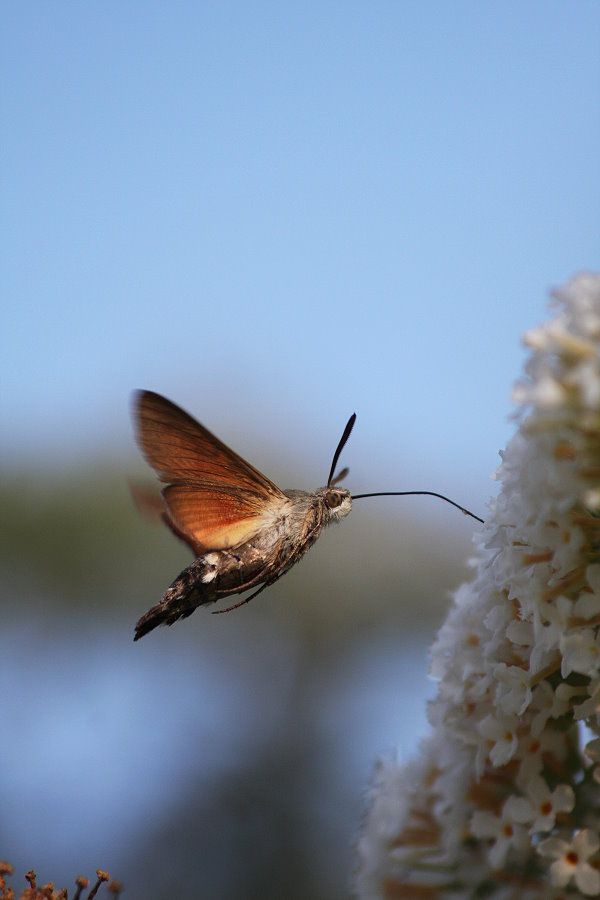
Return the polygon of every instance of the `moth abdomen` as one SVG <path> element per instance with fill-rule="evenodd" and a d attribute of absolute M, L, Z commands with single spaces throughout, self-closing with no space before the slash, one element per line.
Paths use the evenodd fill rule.
<path fill-rule="evenodd" d="M 200 556 L 180 573 L 165 592 L 160 602 L 140 618 L 136 626 L 134 640 L 138 639 L 160 625 L 171 625 L 178 620 L 190 616 L 198 606 L 214 603 L 218 599 L 253 588 L 265 580 L 265 562 L 262 548 L 257 550 L 251 541 L 239 547 L 229 550 L 210 551 Z"/>
<path fill-rule="evenodd" d="M 182 571 L 165 592 L 160 602 L 143 615 L 136 624 L 134 640 L 137 640 L 159 625 L 171 625 L 179 619 L 186 618 L 200 605 L 214 602 L 217 598 L 216 582 L 219 568 L 219 553 L 208 553 L 196 559 L 192 564 Z"/>

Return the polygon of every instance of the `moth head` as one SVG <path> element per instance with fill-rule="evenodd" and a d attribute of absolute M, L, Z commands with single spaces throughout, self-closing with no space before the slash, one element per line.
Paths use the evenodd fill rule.
<path fill-rule="evenodd" d="M 320 493 L 324 504 L 328 521 L 336 521 L 348 515 L 352 506 L 352 499 L 349 491 L 344 488 L 333 486 L 329 486 L 321 489 L 318 493 Z"/>

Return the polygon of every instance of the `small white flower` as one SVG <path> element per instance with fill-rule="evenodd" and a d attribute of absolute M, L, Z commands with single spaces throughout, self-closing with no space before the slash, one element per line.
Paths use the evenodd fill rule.
<path fill-rule="evenodd" d="M 552 882 L 556 887 L 564 887 L 573 879 L 578 889 L 586 896 L 597 896 L 600 892 L 600 872 L 587 861 L 595 855 L 600 847 L 600 841 L 597 834 L 589 828 L 576 832 L 571 842 L 555 837 L 548 838 L 540 843 L 538 850 L 541 855 L 554 861 L 550 867 Z"/>
<path fill-rule="evenodd" d="M 560 648 L 563 656 L 561 670 L 564 679 L 572 672 L 577 672 L 591 677 L 595 676 L 600 668 L 600 643 L 597 637 L 597 628 L 582 628 L 561 637 Z"/>
<path fill-rule="evenodd" d="M 569 709 L 572 692 L 576 693 L 577 689 L 564 684 L 559 684 L 555 691 L 547 681 L 542 681 L 533 689 L 532 708 L 536 711 L 531 724 L 531 733 L 534 737 L 538 737 L 546 727 L 547 720 L 551 718 L 556 719 L 566 714 Z"/>
<path fill-rule="evenodd" d="M 573 809 L 575 802 L 575 795 L 573 789 L 570 785 L 563 784 L 559 785 L 551 792 L 545 780 L 539 776 L 531 778 L 527 786 L 527 795 L 532 805 L 533 819 L 530 830 L 534 832 L 547 831 L 554 829 L 557 813 L 564 812 L 569 812 Z"/>
<path fill-rule="evenodd" d="M 559 659 L 559 648 L 561 637 L 566 633 L 572 612 L 572 603 L 565 597 L 559 596 L 551 603 L 541 604 L 534 609 L 533 614 L 534 642 L 532 651 L 530 669 L 534 673 L 545 667 L 554 658 Z"/>
<path fill-rule="evenodd" d="M 533 623 L 520 620 L 513 620 L 508 625 L 506 629 L 506 635 L 513 643 L 523 647 L 530 647 L 534 641 Z"/>
<path fill-rule="evenodd" d="M 600 564 L 593 564 L 588 566 L 586 572 L 586 579 L 593 592 L 596 597 L 600 597 Z"/>
<path fill-rule="evenodd" d="M 503 637 L 509 624 L 514 620 L 513 612 L 509 603 L 506 602 L 506 598 L 502 597 L 502 601 L 494 605 L 487 614 L 484 619 L 484 624 L 492 634 Z"/>
<path fill-rule="evenodd" d="M 565 522 L 563 527 L 559 530 L 560 542 L 554 547 L 553 562 L 559 572 L 563 573 L 567 572 L 576 554 L 580 551 L 584 544 L 586 539 L 584 532 L 580 529 L 574 526 L 569 522 Z"/>
<path fill-rule="evenodd" d="M 561 406 L 565 402 L 566 398 L 564 389 L 551 376 L 538 379 L 536 383 L 517 383 L 512 393 L 513 401 L 521 405 L 534 404 L 542 408 L 553 408 Z M 526 335 L 526 339 L 530 336 Z"/>
<path fill-rule="evenodd" d="M 488 854 L 489 862 L 493 869 L 499 869 L 504 866 L 508 852 L 513 848 L 518 851 L 526 848 L 529 844 L 528 834 L 522 823 L 527 821 L 530 814 L 530 804 L 523 798 L 510 796 L 504 804 L 501 814 L 497 816 L 490 812 L 478 810 L 473 815 L 471 821 L 471 831 L 475 838 L 492 841 Z"/>
<path fill-rule="evenodd" d="M 508 714 L 522 715 L 531 702 L 532 693 L 529 672 L 517 666 L 508 666 L 504 663 L 499 663 L 493 670 L 494 678 L 497 682 L 496 699 L 502 711 Z"/>
<path fill-rule="evenodd" d="M 557 761 L 562 763 L 569 753 L 569 733 L 548 728 L 538 735 L 527 734 L 520 738 L 518 750 L 516 756 L 520 761 L 517 783 L 521 790 L 525 791 L 529 780 L 542 772 L 546 760 L 551 759 L 555 765 Z"/>
<path fill-rule="evenodd" d="M 587 698 L 573 707 L 573 711 L 575 720 L 588 719 L 600 713 L 600 678 L 593 678 L 586 688 L 582 688 L 574 689 L 574 696 L 584 696 Z"/>
<path fill-rule="evenodd" d="M 509 762 L 515 754 L 518 744 L 517 727 L 519 722 L 515 716 L 505 716 L 497 718 L 490 713 L 479 723 L 478 730 L 485 742 L 478 753 L 478 770 L 483 771 L 485 760 L 487 756 L 495 767 L 501 766 Z"/>
<path fill-rule="evenodd" d="M 600 507 L 600 488 L 591 488 L 586 490 L 584 494 L 584 499 L 585 505 L 591 509 L 598 510 Z"/>
<path fill-rule="evenodd" d="M 573 614 L 576 619 L 582 619 L 589 620 L 595 618 L 600 612 L 600 596 L 594 593 L 583 592 L 573 606 Z"/>

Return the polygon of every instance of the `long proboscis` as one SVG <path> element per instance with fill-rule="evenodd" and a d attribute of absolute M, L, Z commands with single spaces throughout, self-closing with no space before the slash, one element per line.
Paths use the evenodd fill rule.
<path fill-rule="evenodd" d="M 384 492 L 380 492 L 368 493 L 356 495 L 352 495 L 352 500 L 360 499 L 368 497 L 389 496 L 427 495 L 438 498 L 448 503 L 458 509 L 464 514 L 473 518 L 484 525 L 484 520 L 466 508 L 447 497 L 436 492 L 423 490 L 420 491 Z"/>

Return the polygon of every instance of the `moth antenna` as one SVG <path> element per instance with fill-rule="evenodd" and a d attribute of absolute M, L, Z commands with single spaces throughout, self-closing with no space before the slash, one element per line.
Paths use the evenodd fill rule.
<path fill-rule="evenodd" d="M 335 469 L 341 453 L 352 431 L 356 418 L 356 413 L 353 413 L 346 424 L 344 431 L 334 454 L 329 476 L 327 483 L 328 487 L 335 483 L 333 479 Z M 340 475 L 336 481 L 342 476 Z"/>
<path fill-rule="evenodd" d="M 349 467 L 344 467 L 331 481 L 329 486 L 334 486 L 342 481 L 347 477 L 349 473 Z"/>
<path fill-rule="evenodd" d="M 484 525 L 484 520 L 469 510 L 445 496 L 435 492 L 429 491 L 404 491 L 402 492 L 382 492 L 368 493 L 357 495 L 352 495 L 352 501 L 366 497 L 389 496 L 425 495 L 436 497 L 448 503 L 458 509 L 464 514 L 473 518 Z"/>

